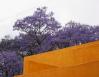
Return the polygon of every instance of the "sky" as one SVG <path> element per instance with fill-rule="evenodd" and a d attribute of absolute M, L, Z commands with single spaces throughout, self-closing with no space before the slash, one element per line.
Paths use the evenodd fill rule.
<path fill-rule="evenodd" d="M 48 11 L 53 11 L 55 13 L 54 16 L 62 25 L 66 24 L 67 22 L 71 20 L 82 23 L 92 25 L 98 25 L 99 23 L 99 0 L 0 0 L 0 39 L 1 39 L 6 35 L 11 35 L 9 36 L 13 37 L 19 34 L 18 33 L 17 31 L 13 31 L 13 26 L 16 20 L 33 14 L 33 13 L 36 9 L 36 8 L 45 6 L 48 7 Z"/>

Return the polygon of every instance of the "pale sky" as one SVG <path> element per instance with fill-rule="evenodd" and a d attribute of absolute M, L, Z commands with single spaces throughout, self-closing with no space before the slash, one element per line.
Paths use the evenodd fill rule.
<path fill-rule="evenodd" d="M 59 22 L 63 24 L 67 23 L 68 21 L 73 20 L 77 22 L 80 22 L 86 24 L 94 25 L 98 25 L 99 23 L 99 0 L 0 0 L 0 39 L 6 35 L 9 35 L 14 36 L 19 34 L 17 32 L 13 32 L 13 25 L 16 20 L 33 14 L 34 10 L 36 10 L 37 7 L 41 7 L 44 6 L 48 7 L 48 11 L 52 11 L 56 14 L 54 15 Z"/>

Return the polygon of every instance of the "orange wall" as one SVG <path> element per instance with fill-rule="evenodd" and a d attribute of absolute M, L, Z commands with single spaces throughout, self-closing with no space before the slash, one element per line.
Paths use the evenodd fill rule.
<path fill-rule="evenodd" d="M 17 76 L 20 77 L 99 77 L 99 72 L 98 74 L 99 68 L 99 41 L 95 41 L 97 42 L 93 42 L 77 46 L 75 46 L 67 48 L 56 50 L 52 52 L 49 52 L 36 55 L 27 57 L 24 58 L 24 71 L 23 75 Z"/>
<path fill-rule="evenodd" d="M 99 62 L 93 62 L 91 63 L 84 64 L 77 66 L 72 67 L 60 68 L 56 68 L 48 70 L 43 70 L 38 72 L 34 72 L 26 74 L 26 72 L 24 75 L 16 76 L 17 77 L 99 77 Z"/>

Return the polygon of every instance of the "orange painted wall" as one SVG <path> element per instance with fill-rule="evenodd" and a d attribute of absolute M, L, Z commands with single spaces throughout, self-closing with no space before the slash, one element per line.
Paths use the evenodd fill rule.
<path fill-rule="evenodd" d="M 30 74 L 31 73 L 27 74 L 25 74 L 17 77 L 99 77 L 99 62 L 93 62 L 91 63 L 83 64 L 78 66 L 70 67 L 62 68 L 58 68 L 47 70 L 40 71 L 38 72 L 34 72 Z"/>
<path fill-rule="evenodd" d="M 24 73 L 26 74 L 30 73 L 37 72 L 48 69 L 57 68 L 56 66 L 47 65 L 47 64 L 38 63 L 31 61 L 27 61 L 25 60 Z"/>
<path fill-rule="evenodd" d="M 75 46 L 67 48 L 56 50 L 51 52 L 43 53 L 40 54 L 27 57 L 24 58 L 24 71 L 23 75 L 17 76 L 15 77 L 99 77 L 99 72 L 98 74 L 99 68 L 99 41 L 95 41 L 97 42 L 93 42 L 77 46 Z"/>

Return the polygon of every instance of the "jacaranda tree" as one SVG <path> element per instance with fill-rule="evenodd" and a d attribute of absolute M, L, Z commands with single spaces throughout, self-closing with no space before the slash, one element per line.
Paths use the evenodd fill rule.
<path fill-rule="evenodd" d="M 58 38 L 62 41 L 65 43 L 63 43 L 62 44 L 66 43 L 65 44 L 63 47 L 67 47 L 65 45 L 71 46 L 76 45 L 77 45 L 90 42 L 94 41 L 99 40 L 99 26 L 92 26 L 84 24 L 77 23 L 73 21 L 71 21 L 67 23 L 57 34 Z"/>
<path fill-rule="evenodd" d="M 16 30 L 24 32 L 26 35 L 22 36 L 27 38 L 24 38 L 24 41 L 26 39 L 25 43 L 27 40 L 31 40 L 30 42 L 28 41 L 28 44 L 31 45 L 32 48 L 34 49 L 41 46 L 42 42 L 47 38 L 48 38 L 49 35 L 55 35 L 55 34 L 58 30 L 60 28 L 60 24 L 59 23 L 53 16 L 53 12 L 47 13 L 47 8 L 45 7 L 41 8 L 37 8 L 37 9 L 32 16 L 28 16 L 22 19 L 16 21 L 15 25 L 13 26 L 14 30 Z"/>

